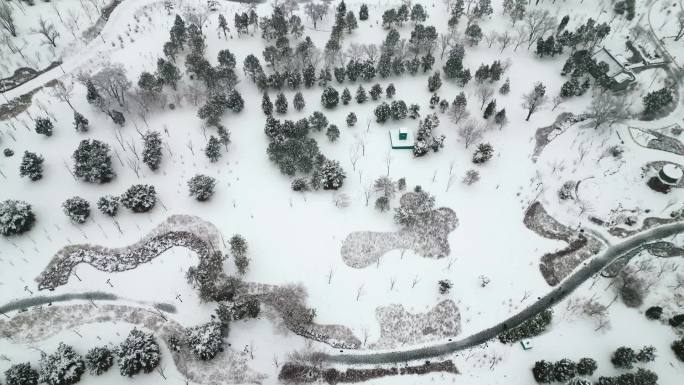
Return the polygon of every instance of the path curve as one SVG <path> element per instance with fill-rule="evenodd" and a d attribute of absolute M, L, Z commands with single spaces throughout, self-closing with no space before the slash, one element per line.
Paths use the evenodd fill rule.
<path fill-rule="evenodd" d="M 620 243 L 608 247 L 600 256 L 596 257 L 563 281 L 554 289 L 533 304 L 518 313 L 495 325 L 460 340 L 407 350 L 359 354 L 324 354 L 320 357 L 327 362 L 347 364 L 382 364 L 424 359 L 448 354 L 484 343 L 494 338 L 503 331 L 516 326 L 558 303 L 571 293 L 583 283 L 621 256 L 649 242 L 684 232 L 684 221 L 654 228 L 635 235 Z"/>

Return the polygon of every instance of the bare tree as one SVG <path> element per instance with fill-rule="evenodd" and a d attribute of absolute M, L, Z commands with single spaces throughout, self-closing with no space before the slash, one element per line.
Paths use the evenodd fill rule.
<path fill-rule="evenodd" d="M 533 90 L 523 96 L 523 101 L 522 106 L 528 110 L 528 114 L 525 120 L 529 122 L 529 119 L 534 112 L 546 102 L 546 95 L 545 97 L 546 88 L 541 82 L 537 82 L 534 86 Z"/>
<path fill-rule="evenodd" d="M 525 14 L 524 19 L 525 24 L 528 30 L 528 34 L 527 38 L 528 42 L 528 49 L 540 38 L 547 32 L 553 30 L 557 24 L 556 22 L 556 18 L 550 14 L 548 10 L 535 9 L 530 11 Z"/>
<path fill-rule="evenodd" d="M 56 40 L 60 35 L 55 28 L 53 24 L 47 22 L 41 17 L 39 20 L 39 28 L 31 31 L 35 34 L 42 35 L 52 47 L 56 47 Z"/>
<path fill-rule="evenodd" d="M 500 53 L 502 53 L 512 40 L 512 36 L 510 32 L 507 30 L 503 33 L 497 35 L 497 41 L 499 44 L 501 48 Z"/>
<path fill-rule="evenodd" d="M 558 106 L 564 102 L 565 102 L 565 99 L 558 95 L 557 95 L 553 97 L 552 102 L 553 108 L 552 106 L 552 111 L 554 111 Z"/>
<path fill-rule="evenodd" d="M 70 102 L 73 92 L 74 84 L 70 82 L 67 86 L 61 81 L 57 81 L 55 86 L 50 88 L 51 90 L 51 94 L 55 97 L 64 102 L 68 104 L 71 109 L 75 111 L 75 109 Z"/>
<path fill-rule="evenodd" d="M 447 49 L 451 47 L 455 39 L 454 40 L 453 34 L 446 34 L 442 33 L 444 34 L 440 34 L 440 59 L 443 59 L 444 53 L 445 53 Z"/>
<path fill-rule="evenodd" d="M 356 165 L 360 157 L 360 146 L 358 142 L 354 144 L 353 144 L 349 152 L 350 162 L 352 165 L 353 171 L 357 170 L 356 169 Z"/>
<path fill-rule="evenodd" d="M 514 48 L 514 53 L 519 47 L 519 46 L 527 42 L 528 40 L 528 31 L 526 26 L 521 24 L 516 27 L 515 26 L 516 32 L 516 34 L 513 40 Z"/>
<path fill-rule="evenodd" d="M 677 14 L 677 18 L 678 26 L 679 28 L 677 33 L 674 37 L 674 40 L 677 41 L 681 39 L 684 34 L 684 10 L 682 10 Z"/>
<path fill-rule="evenodd" d="M 488 48 L 491 48 L 492 46 L 498 39 L 499 34 L 494 30 L 492 30 L 484 34 L 484 38 L 488 45 Z"/>
<path fill-rule="evenodd" d="M 476 94 L 479 98 L 481 103 L 481 110 L 493 95 L 494 93 L 494 89 L 490 86 L 483 84 L 479 84 L 476 90 Z"/>
<path fill-rule="evenodd" d="M 115 102 L 121 107 L 126 108 L 126 95 L 128 90 L 132 84 L 128 79 L 124 67 L 120 64 L 115 64 L 107 63 L 100 71 L 91 77 L 85 76 L 80 76 L 83 82 L 90 80 L 104 98 L 105 105 L 108 106 Z"/>
<path fill-rule="evenodd" d="M 458 131 L 458 135 L 464 143 L 466 149 L 472 144 L 476 143 L 482 138 L 483 134 L 483 129 L 480 123 L 479 123 L 473 119 L 467 119 L 461 126 Z"/>
<path fill-rule="evenodd" d="M 210 10 L 207 4 L 199 6 L 188 6 L 184 7 L 183 12 L 184 19 L 190 24 L 195 24 L 199 29 L 201 33 L 203 26 L 209 18 L 210 14 Z"/>
<path fill-rule="evenodd" d="M 603 124 L 608 122 L 610 127 L 615 123 L 629 118 L 629 103 L 626 95 L 616 95 L 606 91 L 600 91 L 594 94 L 591 104 L 587 113 L 590 118 L 594 120 L 594 129 L 598 129 Z"/>
<path fill-rule="evenodd" d="M 387 173 L 387 177 L 389 177 L 391 164 L 392 160 L 392 155 L 390 150 L 387 150 L 386 154 L 385 155 L 385 161 Z"/>
<path fill-rule="evenodd" d="M 363 189 L 365 204 L 367 207 L 369 204 L 369 202 L 372 196 L 374 191 L 374 187 L 372 183 L 368 183 L 370 184 L 365 185 Z"/>
<path fill-rule="evenodd" d="M 10 33 L 13 37 L 17 36 L 16 26 L 13 17 L 13 12 L 9 4 L 3 1 L 0 5 L 0 27 L 1 27 Z"/>
<path fill-rule="evenodd" d="M 460 105 L 452 104 L 451 108 L 449 110 L 449 115 L 451 119 L 454 124 L 458 124 L 461 120 L 466 118 L 469 116 L 469 112 L 466 105 Z"/>

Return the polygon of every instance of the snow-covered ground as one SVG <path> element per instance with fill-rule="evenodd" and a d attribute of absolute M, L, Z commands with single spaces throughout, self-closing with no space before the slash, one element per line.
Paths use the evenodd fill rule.
<path fill-rule="evenodd" d="M 538 80 L 546 84 L 549 98 L 557 95 L 565 79 L 559 75 L 568 54 L 540 59 L 526 44 L 501 50 L 498 44 L 466 47 L 464 64 L 473 74 L 480 64 L 500 60 L 511 64 L 502 78 L 510 77 L 511 91 L 508 95 L 495 94 L 498 109 L 505 107 L 509 121 L 501 130 L 493 123 L 481 140 L 494 146 L 495 156 L 483 166 L 471 163 L 474 145 L 466 149 L 449 117 L 440 113 L 437 133 L 447 136 L 442 150 L 416 159 L 409 150 L 391 150 L 387 130 L 404 126 L 417 129 L 417 120 L 374 122 L 375 101 L 323 110 L 319 103 L 322 87 L 301 88 L 307 106 L 299 113 L 292 108 L 293 90 L 283 90 L 290 104 L 289 112 L 276 118 L 298 120 L 320 110 L 341 129 L 340 139 L 331 143 L 321 131 L 312 133 L 324 155 L 341 163 L 348 176 L 338 193 L 323 190 L 303 193 L 290 190 L 291 181 L 268 158 L 260 91 L 241 71 L 244 58 L 251 53 L 261 59 L 265 43 L 258 33 L 238 37 L 233 28 L 233 14 L 248 6 L 222 0 L 203 28 L 207 45 L 206 56 L 214 66 L 218 51 L 227 48 L 237 57 L 238 90 L 246 102 L 242 113 L 227 112 L 220 122 L 231 131 L 231 143 L 219 162 L 211 163 L 203 153 L 211 128 L 205 128 L 190 100 L 175 101 L 176 109 L 153 110 L 145 119 L 131 112 L 123 129 L 86 102 L 86 89 L 75 77 L 80 72 L 95 72 L 106 63 L 120 63 L 135 84 L 142 71 L 154 72 L 176 13 L 183 14 L 182 7 L 204 6 L 205 0 L 173 0 L 174 10 L 166 12 L 163 0 L 126 0 L 118 6 L 100 38 L 84 43 L 78 35 L 97 18 L 89 2 L 63 0 L 23 7 L 17 14 L 20 37 L 12 41 L 26 45 L 27 61 L 1 50 L 0 76 L 9 76 L 19 65 L 40 68 L 61 57 L 65 73 L 57 68 L 6 94 L 10 100 L 55 78 L 75 86 L 71 104 L 90 121 L 90 132 L 80 133 L 73 130 L 73 111 L 46 88 L 35 94 L 28 112 L 0 123 L 0 147 L 14 149 L 14 157 L 0 157 L 0 199 L 23 199 L 32 205 L 38 222 L 27 235 L 0 238 L 0 304 L 38 294 L 35 280 L 56 252 L 65 245 L 83 243 L 119 248 L 134 243 L 171 214 L 192 214 L 216 225 L 226 240 L 234 234 L 242 234 L 248 242 L 251 261 L 245 281 L 273 284 L 300 283 L 308 293 L 307 305 L 316 309 L 316 323 L 345 325 L 371 345 L 381 336 L 375 309 L 397 303 L 413 313 L 425 313 L 446 298 L 455 301 L 462 317 L 460 339 L 495 324 L 529 305 L 551 289 L 538 270 L 541 255 L 567 246 L 564 242 L 543 238 L 522 225 L 525 210 L 538 200 L 555 219 L 573 229 L 584 227 L 605 235 L 613 244 L 621 241 L 588 219 L 619 220 L 626 209 L 641 222 L 646 217 L 668 217 L 670 211 L 683 207 L 680 188 L 663 195 L 648 188 L 641 167 L 652 161 L 684 162 L 682 156 L 645 148 L 632 141 L 627 126 L 657 128 L 682 121 L 682 103 L 669 116 L 650 122 L 631 120 L 593 130 L 591 123 L 577 123 L 553 140 L 533 163 L 536 129 L 551 124 L 560 112 L 584 113 L 591 102 L 591 91 L 553 108 L 550 101 L 527 121 L 521 99 Z M 620 374 L 610 363 L 610 353 L 619 346 L 655 345 L 659 358 L 645 366 L 659 374 L 661 384 L 680 384 L 684 368 L 668 347 L 677 335 L 671 327 L 645 319 L 642 312 L 651 305 L 669 306 L 670 313 L 682 313 L 682 288 L 673 289 L 674 274 L 655 280 L 656 267 L 647 296 L 641 308 L 627 308 L 616 296 L 609 279 L 590 280 L 557 307 L 550 331 L 532 341 L 534 348 L 528 351 L 495 342 L 450 356 L 462 374 L 455 376 L 442 374 L 373 380 L 378 384 L 423 382 L 477 384 L 532 383 L 531 366 L 539 359 L 595 357 L 600 375 Z M 359 269 L 346 266 L 339 252 L 346 235 L 358 231 L 397 232 L 391 211 L 382 213 L 365 203 L 364 191 L 379 177 L 406 178 L 408 189 L 418 185 L 436 197 L 436 206 L 454 209 L 460 225 L 449 234 L 450 256 L 435 260 L 395 249 L 383 256 L 378 264 Z M 184 277 L 189 267 L 198 265 L 197 255 L 176 247 L 151 262 L 124 273 L 106 273 L 81 264 L 67 284 L 56 289 L 54 294 L 104 291 L 135 301 L 174 303 L 178 312 L 169 316 L 186 327 L 209 321 L 216 304 L 202 303 Z M 621 52 L 632 25 L 645 23 L 649 7 L 660 21 L 653 26 L 659 36 L 678 23 L 655 1 L 637 3 L 637 15 L 631 23 L 613 15 L 610 1 L 543 0 L 537 6 L 559 17 L 570 14 L 570 31 L 591 17 L 616 29 L 604 44 Z M 267 319 L 233 323 L 228 340 L 236 351 L 253 345 L 252 369 L 270 376 L 264 383 L 277 383 L 276 359 L 285 363 L 290 352 L 312 345 L 310 341 L 276 329 Z M 83 352 L 96 344 L 121 342 L 131 325 L 106 323 L 87 325 L 27 346 L 0 338 L 0 373 L 15 363 L 40 359 L 36 348 L 52 352 L 61 340 Z M 116 179 L 101 186 L 74 180 L 69 171 L 72 153 L 83 138 L 96 138 L 111 145 Z M 96 210 L 95 203 L 103 194 L 120 195 L 133 183 L 154 184 L 161 202 L 147 214 L 135 214 L 122 208 L 115 221 Z M 415 75 L 393 76 L 368 83 L 330 82 L 340 93 L 347 86 L 354 96 L 358 84 L 396 85 L 396 100 L 419 104 L 424 117 L 429 111 L 428 72 Z M 369 18 L 350 34 L 344 33 L 343 46 L 383 42 L 382 11 L 401 2 L 369 2 Z M 129 165 L 135 158 L 130 147 L 143 148 L 139 133 L 148 129 L 160 131 L 165 145 L 160 169 L 152 172 L 144 164 L 136 174 Z M 609 307 L 610 326 L 597 331 L 595 323 L 567 311 L 567 301 L 592 297 Z M 186 181 L 199 172 L 217 179 L 216 194 L 207 202 L 198 202 L 188 196 Z M 468 108 L 474 119 L 482 119 L 474 80 L 464 88 L 445 80 L 437 94 L 450 101 L 462 90 L 468 95 Z M 641 111 L 641 95 L 660 88 L 667 74 L 659 69 L 639 73 L 632 112 Z M 77 194 L 91 203 L 91 216 L 85 224 L 74 224 L 62 213 L 61 202 Z M 34 183 L 17 172 L 25 149 L 45 156 L 44 177 Z M 40 37 L 29 32 L 42 14 L 62 33 L 55 51 L 40 45 Z M 300 9 L 305 32 L 320 49 L 324 47 L 334 20 L 333 7 L 316 29 Z M 125 379 L 114 370 L 102 377 L 84 376 L 83 385 L 99 383 L 159 383 L 158 373 Z M 502 1 L 494 0 L 494 14 L 479 23 L 484 32 L 513 30 L 509 17 L 502 15 Z M 426 22 L 446 34 L 448 13 L 441 1 L 421 1 L 430 15 Z M 32 119 L 47 113 L 56 125 L 50 138 L 34 133 Z M 557 190 L 567 181 L 581 181 L 578 200 L 560 201 Z M 80 14 L 75 38 L 52 9 Z M 167 382 L 185 383 L 164 349 Z M 218 34 L 218 14 L 225 15 L 232 30 L 227 40 Z M 480 181 L 470 186 L 460 182 L 470 168 L 480 172 Z M 446 296 L 438 293 L 436 281 L 450 279 L 454 286 Z M 625 150 L 620 159 L 604 155 L 613 144 Z M 269 15 L 273 7 L 270 1 L 256 6 L 259 16 Z M 335 194 L 347 194 L 349 207 L 336 207 Z M 356 127 L 347 127 L 344 120 L 350 111 L 358 116 Z M 192 83 L 181 64 L 180 90 Z M 411 22 L 398 28 L 403 40 L 410 38 Z M 366 151 L 354 166 L 351 159 L 361 143 Z M 681 43 L 670 43 L 672 55 L 681 57 Z M 335 353 L 329 346 L 313 342 L 313 349 Z M 346 1 L 348 10 L 358 11 L 361 1 Z M 444 65 L 437 48 L 435 70 Z M 457 27 L 459 36 L 466 27 L 465 16 Z M 236 271 L 231 261 L 223 267 L 231 274 Z M 480 276 L 486 276 L 491 282 L 482 288 Z M 682 235 L 668 241 L 682 246 Z M 681 266 L 681 256 L 667 260 Z"/>

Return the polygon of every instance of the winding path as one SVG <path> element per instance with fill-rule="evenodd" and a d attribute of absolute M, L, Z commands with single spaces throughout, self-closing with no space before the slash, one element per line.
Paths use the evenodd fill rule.
<path fill-rule="evenodd" d="M 654 228 L 635 235 L 618 244 L 610 246 L 599 256 L 594 258 L 563 281 L 554 289 L 536 302 L 518 313 L 495 325 L 460 340 L 407 350 L 360 354 L 324 354 L 321 358 L 328 362 L 347 364 L 382 364 L 424 359 L 448 354 L 484 343 L 494 338 L 503 331 L 516 326 L 530 318 L 560 302 L 593 275 L 599 272 L 618 258 L 632 250 L 640 247 L 646 243 L 684 232 L 684 221 Z"/>

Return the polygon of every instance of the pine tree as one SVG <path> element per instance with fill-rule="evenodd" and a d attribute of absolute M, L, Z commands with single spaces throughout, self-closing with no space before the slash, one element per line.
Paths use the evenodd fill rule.
<path fill-rule="evenodd" d="M 433 75 L 428 78 L 428 89 L 430 92 L 434 92 L 438 90 L 441 87 L 442 83 L 439 70 L 438 72 L 437 70 Z"/>
<path fill-rule="evenodd" d="M 90 206 L 89 202 L 82 198 L 77 196 L 73 196 L 62 203 L 63 212 L 75 223 L 81 224 L 85 223 L 90 214 Z"/>
<path fill-rule="evenodd" d="M 481 64 L 479 68 L 476 70 L 475 74 L 475 78 L 478 83 L 481 83 L 488 79 L 490 75 L 490 70 L 489 65 Z"/>
<path fill-rule="evenodd" d="M 35 222 L 35 216 L 30 205 L 24 201 L 14 200 L 6 200 L 0 202 L 0 233 L 4 236 L 18 235 L 30 230 Z M 9 378 L 6 383 L 10 383 Z"/>
<path fill-rule="evenodd" d="M 357 103 L 362 104 L 367 100 L 367 96 L 365 90 L 362 85 L 358 85 L 360 86 L 357 88 L 355 99 L 356 98 Z"/>
<path fill-rule="evenodd" d="M 80 141 L 78 148 L 74 152 L 72 156 L 74 160 L 74 172 L 75 176 L 87 182 L 96 183 L 105 183 L 111 181 L 115 176 L 111 163 L 111 158 L 109 154 L 110 147 L 106 144 L 95 139 L 89 139 Z"/>
<path fill-rule="evenodd" d="M 111 110 L 107 112 L 113 122 L 121 127 L 123 127 L 125 124 L 126 119 L 122 112 L 115 110 Z"/>
<path fill-rule="evenodd" d="M 41 179 L 43 175 L 43 168 L 44 158 L 40 155 L 36 153 L 25 151 L 21 162 L 19 171 L 21 177 L 28 176 L 31 181 L 36 181 Z"/>
<path fill-rule="evenodd" d="M 376 118 L 376 122 L 381 123 L 383 123 L 389 119 L 391 115 L 391 109 L 389 105 L 387 103 L 383 102 L 375 108 L 374 113 Z"/>
<path fill-rule="evenodd" d="M 556 381 L 563 383 L 575 377 L 576 375 L 576 364 L 572 361 L 568 359 L 562 359 L 554 364 L 554 377 Z"/>
<path fill-rule="evenodd" d="M 651 116 L 656 114 L 663 110 L 664 108 L 672 103 L 674 99 L 672 95 L 672 91 L 668 88 L 663 87 L 662 89 L 648 93 L 643 99 L 644 115 Z"/>
<path fill-rule="evenodd" d="M 352 31 L 353 30 L 358 28 L 358 24 L 355 16 L 353 12 L 349 11 L 346 15 L 345 20 L 345 26 L 347 30 L 347 31 L 350 35 Z"/>
<path fill-rule="evenodd" d="M 222 330 L 222 325 L 218 322 L 211 322 L 186 329 L 184 340 L 185 344 L 194 355 L 201 360 L 212 360 L 219 352 L 223 351 L 223 340 L 224 336 Z"/>
<path fill-rule="evenodd" d="M 48 137 L 52 136 L 54 127 L 53 124 L 49 118 L 39 117 L 35 119 L 35 129 L 36 133 L 47 136 Z"/>
<path fill-rule="evenodd" d="M 141 372 L 148 373 L 152 372 L 159 364 L 161 356 L 161 352 L 159 346 L 151 333 L 146 333 L 137 329 L 133 329 L 117 349 L 116 354 L 121 375 L 130 377 Z"/>
<path fill-rule="evenodd" d="M 500 129 L 507 123 L 507 119 L 505 107 L 495 114 L 495 123 L 498 124 Z"/>
<path fill-rule="evenodd" d="M 431 70 L 435 62 L 435 58 L 434 57 L 429 51 L 426 55 L 422 56 L 421 60 L 421 64 L 423 72 L 424 73 L 425 73 Z"/>
<path fill-rule="evenodd" d="M 342 67 L 335 67 L 333 71 L 334 76 L 337 82 L 339 83 L 343 83 L 345 79 L 346 73 L 345 66 L 340 66 Z"/>
<path fill-rule="evenodd" d="M 480 143 L 477 147 L 474 153 L 473 152 L 472 162 L 476 164 L 484 164 L 492 158 L 494 149 L 489 143 Z"/>
<path fill-rule="evenodd" d="M 440 101 L 440 98 L 435 92 L 431 97 L 430 99 L 429 106 L 432 110 L 433 109 L 438 105 Z"/>
<path fill-rule="evenodd" d="M 581 358 L 577 364 L 577 371 L 579 375 L 584 376 L 590 376 L 594 373 L 597 368 L 597 364 L 595 360 L 591 358 Z"/>
<path fill-rule="evenodd" d="M 550 362 L 542 360 L 543 361 L 537 361 L 534 366 L 532 370 L 534 378 L 535 378 L 536 382 L 541 383 L 550 383 L 554 381 L 554 364 Z"/>
<path fill-rule="evenodd" d="M 332 124 L 328 126 L 326 133 L 326 135 L 331 142 L 335 142 L 339 137 L 340 135 L 340 131 L 339 129 L 336 125 Z"/>
<path fill-rule="evenodd" d="M 348 88 L 344 87 L 346 88 L 343 90 L 341 98 L 343 105 L 348 105 L 352 98 L 351 94 Z"/>
<path fill-rule="evenodd" d="M 547 88 L 540 82 L 536 82 L 534 86 L 533 90 L 527 94 L 523 96 L 523 107 L 528 109 L 528 114 L 525 120 L 528 121 L 531 116 L 539 107 L 545 103 L 546 99 L 545 93 Z"/>
<path fill-rule="evenodd" d="M 637 353 L 636 358 L 639 362 L 643 363 L 652 362 L 654 361 L 656 357 L 655 353 L 656 349 L 652 346 L 645 346 Z"/>
<path fill-rule="evenodd" d="M 424 22 L 427 18 L 427 15 L 422 5 L 420 4 L 415 4 L 412 9 L 411 12 L 410 16 L 410 20 L 415 23 L 420 23 Z"/>
<path fill-rule="evenodd" d="M 381 88 L 380 84 L 376 83 L 376 84 L 372 86 L 370 92 L 369 92 L 373 101 L 376 101 L 382 95 L 383 91 L 382 86 Z"/>
<path fill-rule="evenodd" d="M 421 63 L 421 59 L 417 58 L 419 57 L 414 57 L 414 58 L 406 60 L 405 67 L 410 74 L 412 75 L 416 75 L 416 74 L 420 68 Z"/>
<path fill-rule="evenodd" d="M 470 46 L 477 46 L 481 40 L 483 36 L 482 31 L 478 24 L 472 23 L 466 28 L 465 32 L 466 38 Z"/>
<path fill-rule="evenodd" d="M 40 361 L 40 378 L 49 385 L 72 385 L 80 381 L 81 376 L 85 371 L 85 363 L 80 355 L 77 354 L 72 347 L 63 343 L 60 343 L 55 353 L 49 355 L 43 354 Z"/>
<path fill-rule="evenodd" d="M 615 367 L 619 368 L 628 369 L 632 369 L 634 364 L 637 360 L 636 354 L 632 348 L 626 347 L 620 347 L 612 354 L 611 361 Z"/>
<path fill-rule="evenodd" d="M 283 114 L 287 113 L 288 107 L 288 102 L 284 94 L 282 93 L 278 93 L 275 103 L 275 108 L 276 112 L 280 114 Z"/>
<path fill-rule="evenodd" d="M 305 102 L 303 96 L 301 92 L 297 92 L 294 97 L 293 100 L 293 104 L 294 108 L 298 111 L 301 111 L 305 106 Z"/>
<path fill-rule="evenodd" d="M 222 14 L 219 14 L 218 18 L 219 24 L 218 29 L 222 31 L 224 35 L 224 39 L 228 38 L 227 37 L 227 32 L 231 32 L 226 19 Z"/>
<path fill-rule="evenodd" d="M 37 371 L 31 367 L 29 362 L 12 365 L 5 373 L 5 385 L 38 385 L 39 375 Z"/>
<path fill-rule="evenodd" d="M 420 117 L 420 106 L 417 104 L 411 104 L 409 107 L 409 117 L 413 119 L 416 119 Z"/>
<path fill-rule="evenodd" d="M 106 346 L 96 347 L 89 350 L 85 356 L 85 363 L 86 367 L 91 374 L 96 375 L 100 375 L 105 373 L 113 366 L 114 354 L 111 349 Z"/>
<path fill-rule="evenodd" d="M 221 150 L 221 145 L 219 140 L 215 136 L 211 135 L 207 144 L 205 148 L 205 154 L 209 159 L 212 163 L 217 162 L 222 155 Z"/>
<path fill-rule="evenodd" d="M 314 182 L 321 186 L 325 190 L 336 190 L 342 187 L 346 175 L 339 162 L 334 160 L 324 159 L 317 171 L 314 177 L 318 180 Z"/>
<path fill-rule="evenodd" d="M 392 101 L 390 108 L 392 119 L 396 120 L 400 120 L 405 119 L 408 113 L 408 111 L 407 106 L 403 100 L 398 100 L 400 101 Z"/>
<path fill-rule="evenodd" d="M 187 33 L 184 21 L 182 19 L 179 15 L 176 15 L 174 23 L 170 31 L 170 40 L 178 49 L 182 49 L 183 46 L 187 40 Z"/>
<path fill-rule="evenodd" d="M 361 5 L 359 13 L 359 19 L 363 21 L 367 20 L 368 18 L 368 7 L 365 3 Z"/>
<path fill-rule="evenodd" d="M 463 59 L 465 52 L 464 48 L 461 44 L 456 44 L 450 51 L 446 62 L 443 68 L 444 73 L 447 78 L 456 78 L 459 74 L 463 68 Z"/>
<path fill-rule="evenodd" d="M 310 127 L 317 131 L 320 131 L 328 127 L 328 120 L 326 116 L 322 113 L 318 111 L 315 111 L 309 118 Z"/>
<path fill-rule="evenodd" d="M 391 83 L 387 86 L 386 91 L 386 96 L 388 99 L 392 99 L 394 96 L 396 92 L 396 91 L 395 87 L 393 83 Z"/>
<path fill-rule="evenodd" d="M 120 199 L 123 206 L 136 213 L 143 213 L 152 209 L 155 205 L 157 200 L 155 188 L 150 185 L 135 184 L 123 193 Z"/>
<path fill-rule="evenodd" d="M 316 78 L 315 73 L 315 69 L 312 64 L 309 64 L 303 71 L 303 79 L 304 85 L 307 89 L 308 88 L 312 87 L 315 83 Z"/>
<path fill-rule="evenodd" d="M 199 201 L 206 201 L 210 199 L 213 195 L 216 182 L 215 178 L 205 175 L 201 174 L 197 174 L 190 179 L 187 183 L 189 191 L 189 195 Z"/>
<path fill-rule="evenodd" d="M 508 78 L 507 77 L 504 83 L 503 83 L 499 89 L 499 93 L 502 95 L 507 95 L 510 91 L 510 79 Z"/>
<path fill-rule="evenodd" d="M 496 109 L 496 100 L 492 99 L 487 105 L 485 109 L 483 114 L 483 118 L 486 120 L 488 119 L 495 113 Z"/>
<path fill-rule="evenodd" d="M 100 96 L 99 92 L 92 81 L 92 80 L 88 79 L 86 82 L 86 86 L 87 92 L 86 97 L 87 101 L 89 104 L 98 106 L 101 105 L 102 99 L 101 94 Z"/>
<path fill-rule="evenodd" d="M 181 76 L 180 72 L 176 65 L 170 61 L 166 61 L 160 58 L 157 63 L 157 77 L 161 80 L 163 84 L 170 85 L 172 89 L 176 90 L 178 80 L 180 80 Z"/>
<path fill-rule="evenodd" d="M 349 127 L 354 127 L 357 121 L 357 117 L 355 113 L 354 112 L 350 112 L 347 117 L 346 120 L 347 126 Z"/>
<path fill-rule="evenodd" d="M 74 126 L 77 132 L 87 132 L 89 128 L 88 126 L 89 124 L 88 119 L 87 119 L 81 114 L 75 111 L 74 112 Z"/>
<path fill-rule="evenodd" d="M 144 144 L 143 153 L 143 161 L 152 171 L 157 170 L 161 162 L 162 158 L 162 142 L 160 133 L 156 131 L 148 131 L 143 137 Z"/>
<path fill-rule="evenodd" d="M 231 109 L 233 111 L 237 113 L 241 112 L 243 110 L 244 106 L 244 101 L 241 96 L 239 92 L 237 90 L 233 90 L 228 94 L 227 101 L 227 107 Z"/>
<path fill-rule="evenodd" d="M 112 217 L 116 216 L 120 205 L 120 201 L 118 197 L 109 195 L 102 196 L 97 202 L 97 207 L 102 213 Z"/>
<path fill-rule="evenodd" d="M 262 109 L 265 115 L 269 116 L 272 114 L 274 106 L 270 99 L 269 95 L 265 92 L 263 93 L 262 102 Z"/>
<path fill-rule="evenodd" d="M 336 107 L 339 101 L 339 94 L 334 88 L 330 87 L 326 87 L 323 91 L 321 98 L 321 102 L 324 107 L 329 109 Z"/>

